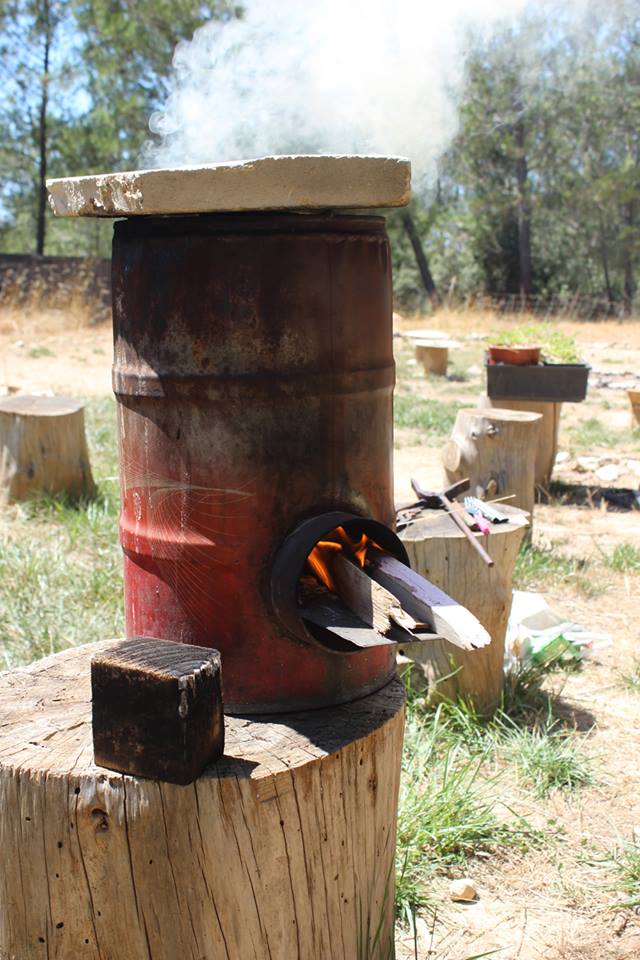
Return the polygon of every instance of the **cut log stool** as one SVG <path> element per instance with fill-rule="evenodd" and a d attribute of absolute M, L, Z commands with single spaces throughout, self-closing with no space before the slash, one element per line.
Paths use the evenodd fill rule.
<path fill-rule="evenodd" d="M 396 679 L 378 692 L 343 706 L 263 719 L 226 717 L 226 754 L 189 787 L 112 773 L 94 765 L 91 729 L 90 660 L 109 649 L 113 641 L 73 649 L 0 677 L 0 957 L 34 960 L 48 956 L 66 960 L 173 960 L 190 957 L 206 960 L 348 960 L 392 956 L 396 812 L 402 747 L 404 688 Z"/>
<path fill-rule="evenodd" d="M 482 499 L 514 495 L 510 503 L 532 515 L 535 495 L 534 469 L 537 445 L 537 432 L 542 418 L 538 413 L 497 409 L 466 409 L 458 412 L 451 437 L 443 449 L 442 460 L 447 483 L 451 484 L 466 477 L 470 479 L 470 493 Z"/>
<path fill-rule="evenodd" d="M 400 533 L 414 570 L 439 587 L 473 613 L 491 636 L 491 645 L 475 651 L 465 651 L 443 639 L 421 646 L 405 646 L 400 659 L 401 667 L 411 666 L 411 683 L 417 689 L 426 689 L 431 700 L 442 698 L 471 700 L 476 708 L 482 714 L 489 714 L 499 705 L 503 687 L 504 643 L 512 596 L 512 577 L 518 552 L 527 524 L 527 514 L 519 509 L 500 505 L 500 510 L 511 518 L 508 524 L 490 524 L 490 533 L 481 539 L 495 563 L 489 568 L 469 546 L 467 540 L 447 515 L 440 511 L 430 510 Z"/>
<path fill-rule="evenodd" d="M 534 478 L 536 486 L 548 491 L 558 449 L 558 438 L 562 403 L 530 400 L 493 399 L 483 394 L 478 405 L 482 408 L 494 408 L 534 412 L 540 414 L 542 418 L 538 429 L 534 470 Z"/>
<path fill-rule="evenodd" d="M 95 491 L 86 443 L 83 404 L 71 398 L 22 395 L 0 398 L 0 504 L 24 499 L 41 490 L 53 494 L 67 492 L 70 496 L 90 495 Z"/>
<path fill-rule="evenodd" d="M 447 373 L 449 349 L 457 345 L 452 342 L 436 340 L 432 341 L 424 340 L 417 340 L 415 343 L 415 353 L 416 359 L 422 366 L 426 374 L 433 374 L 439 376 L 446 376 Z"/>

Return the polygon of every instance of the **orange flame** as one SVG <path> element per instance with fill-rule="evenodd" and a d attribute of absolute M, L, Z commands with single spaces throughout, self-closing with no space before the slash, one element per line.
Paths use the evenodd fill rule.
<path fill-rule="evenodd" d="M 332 592 L 336 592 L 336 584 L 331 569 L 333 556 L 337 552 L 343 551 L 357 562 L 360 567 L 364 569 L 366 561 L 367 550 L 369 546 L 377 546 L 374 541 L 363 532 L 360 538 L 357 542 L 351 539 L 345 529 L 341 525 L 329 534 L 330 539 L 319 541 L 306 559 L 311 570 L 322 585 Z"/>

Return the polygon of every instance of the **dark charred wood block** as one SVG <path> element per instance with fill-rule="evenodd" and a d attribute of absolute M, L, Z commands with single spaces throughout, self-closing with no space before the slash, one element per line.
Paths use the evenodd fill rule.
<path fill-rule="evenodd" d="M 93 744 L 96 764 L 123 773 L 185 784 L 196 779 L 207 764 L 219 758 L 224 751 L 224 723 L 221 691 L 220 654 L 213 649 L 150 638 L 135 638 L 117 644 L 93 657 L 91 664 Z"/>

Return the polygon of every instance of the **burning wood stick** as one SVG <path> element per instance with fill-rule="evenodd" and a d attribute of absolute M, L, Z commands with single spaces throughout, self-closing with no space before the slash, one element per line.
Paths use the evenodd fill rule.
<path fill-rule="evenodd" d="M 367 571 L 373 579 L 392 593 L 400 602 L 403 609 L 418 621 L 423 621 L 431 625 L 435 632 L 462 649 L 482 648 L 491 642 L 490 636 L 473 614 L 427 580 L 390 555 L 376 550 L 371 550 L 368 555 Z"/>
<path fill-rule="evenodd" d="M 403 609 L 397 597 L 383 586 L 374 580 L 363 570 L 349 559 L 341 552 L 335 555 L 332 564 L 332 570 L 337 592 L 346 606 L 368 625 L 383 634 L 387 634 L 394 624 L 409 632 L 417 627 L 416 620 Z"/>

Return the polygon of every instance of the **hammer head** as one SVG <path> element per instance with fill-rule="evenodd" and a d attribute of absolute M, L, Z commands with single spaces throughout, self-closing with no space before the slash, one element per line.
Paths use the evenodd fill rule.
<path fill-rule="evenodd" d="M 416 479 L 412 478 L 411 483 L 413 489 L 422 504 L 428 508 L 433 509 L 443 508 L 444 504 L 440 493 L 425 490 Z M 452 485 L 442 492 L 451 501 L 470 488 L 470 479 L 466 478 Z"/>
<path fill-rule="evenodd" d="M 470 486 L 470 478 L 465 478 L 449 486 L 443 493 L 449 500 L 453 500 L 461 494 L 469 490 Z"/>

